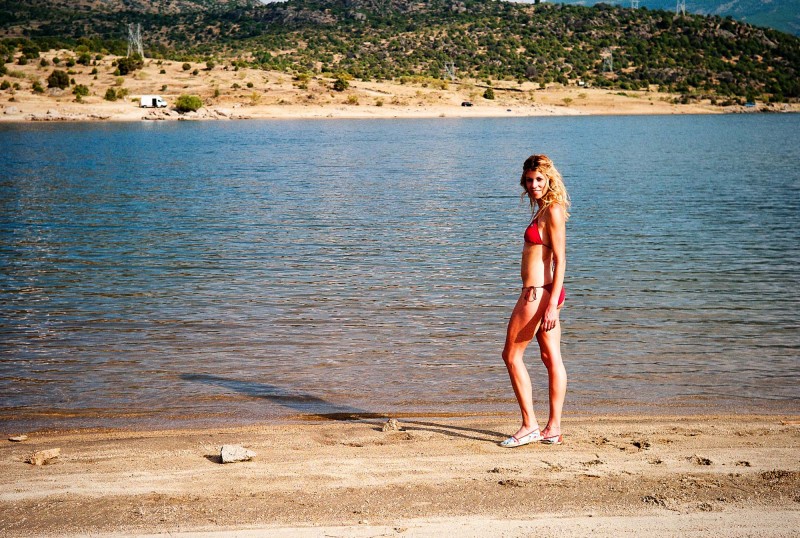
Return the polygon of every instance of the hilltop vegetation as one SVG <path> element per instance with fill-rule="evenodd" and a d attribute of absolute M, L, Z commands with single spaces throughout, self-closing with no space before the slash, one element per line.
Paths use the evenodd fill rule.
<path fill-rule="evenodd" d="M 339 73 L 366 80 L 394 80 L 409 76 L 444 77 L 446 64 L 452 63 L 458 76 L 482 80 L 532 81 L 541 84 L 583 84 L 629 90 L 658 86 L 661 90 L 683 93 L 687 99 L 704 95 L 780 101 L 800 99 L 800 37 L 713 16 L 675 16 L 673 12 L 627 9 L 600 4 L 590 7 L 559 4 L 523 4 L 469 0 L 296 0 L 265 5 L 251 0 L 211 1 L 176 0 L 157 2 L 115 0 L 100 7 L 88 2 L 76 11 L 74 2 L 37 0 L 14 2 L 0 1 L 0 30 L 18 39 L 5 39 L 0 55 L 22 47 L 50 48 L 83 46 L 87 50 L 125 54 L 126 23 L 140 21 L 145 36 L 145 55 L 158 58 L 204 60 L 233 59 L 235 64 L 300 74 Z"/>
<path fill-rule="evenodd" d="M 796 0 L 686 0 L 686 13 L 708 15 L 729 16 L 736 20 L 761 26 L 765 26 L 796 35 L 800 35 L 800 6 Z M 639 6 L 649 9 L 657 9 L 675 12 L 676 6 L 676 0 L 639 0 Z M 586 5 L 595 5 L 603 0 L 555 0 L 560 3 Z M 610 4 L 616 4 L 627 7 L 631 5 L 631 0 L 605 0 Z"/>

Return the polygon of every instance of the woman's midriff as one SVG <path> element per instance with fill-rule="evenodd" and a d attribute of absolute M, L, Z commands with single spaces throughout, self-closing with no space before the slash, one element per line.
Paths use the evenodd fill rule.
<path fill-rule="evenodd" d="M 552 291 L 553 273 L 552 266 L 552 256 L 548 255 L 545 258 L 544 247 L 540 245 L 530 244 L 526 243 L 523 249 L 521 271 L 521 275 L 523 284 L 522 291 L 529 303 L 535 301 L 537 297 L 542 290 L 546 291 L 549 295 Z M 561 306 L 565 300 L 565 290 L 562 286 L 557 305 Z M 550 268 L 546 272 L 546 268 Z"/>
<path fill-rule="evenodd" d="M 552 256 L 543 257 L 545 248 L 541 245 L 527 244 L 523 246 L 521 269 L 521 276 L 523 287 L 537 286 L 541 286 L 552 283 L 553 279 L 552 264 Z"/>

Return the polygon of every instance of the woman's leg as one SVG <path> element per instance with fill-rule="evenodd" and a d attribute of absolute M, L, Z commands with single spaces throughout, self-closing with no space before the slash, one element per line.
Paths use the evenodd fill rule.
<path fill-rule="evenodd" d="M 514 435 L 517 439 L 539 428 L 533 409 L 531 381 L 523 360 L 523 354 L 528 344 L 536 333 L 544 311 L 539 312 L 541 297 L 529 302 L 527 294 L 523 292 L 516 304 L 508 324 L 506 339 L 502 356 L 508 370 L 514 392 L 520 407 L 522 418 L 522 425 Z"/>
<path fill-rule="evenodd" d="M 549 390 L 549 417 L 547 425 L 542 432 L 543 437 L 553 437 L 561 434 L 561 418 L 567 384 L 567 375 L 562 359 L 560 347 L 561 335 L 561 325 L 559 321 L 554 328 L 549 331 L 539 331 L 535 334 L 540 348 L 541 358 L 548 372 Z"/>

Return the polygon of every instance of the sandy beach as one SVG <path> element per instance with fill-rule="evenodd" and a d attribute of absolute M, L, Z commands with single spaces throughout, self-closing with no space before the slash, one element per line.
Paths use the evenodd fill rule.
<path fill-rule="evenodd" d="M 656 86 L 644 91 L 623 91 L 552 84 L 543 89 L 532 82 L 492 81 L 495 99 L 484 99 L 487 81 L 461 80 L 447 82 L 420 78 L 389 82 L 350 80 L 347 90 L 339 92 L 332 89 L 333 79 L 322 76 L 299 78 L 286 73 L 219 65 L 208 69 L 205 63 L 186 62 L 190 69 L 184 69 L 184 62 L 147 59 L 144 68 L 122 77 L 113 74 L 115 57 L 107 56 L 90 66 L 76 65 L 66 69 L 65 62 L 75 54 L 61 49 L 41 54 L 50 65 L 44 66 L 34 59 L 26 65 L 8 64 L 8 74 L 2 78 L 13 85 L 0 93 L 0 122 L 190 120 L 330 118 L 355 118 L 512 117 L 576 115 L 709 114 L 751 112 L 800 112 L 800 104 L 757 104 L 753 107 L 712 105 L 708 99 L 685 104 L 676 104 L 679 95 L 658 92 Z M 54 69 L 67 70 L 71 79 L 89 89 L 90 94 L 78 101 L 69 89 L 47 88 L 47 78 Z M 198 95 L 205 105 L 196 112 L 179 113 L 173 109 L 180 94 Z M 161 95 L 169 105 L 166 109 L 139 108 L 141 95 Z M 104 99 L 109 88 L 125 96 L 113 101 Z M 37 80 L 45 89 L 42 94 L 31 89 Z M 53 62 L 54 57 L 62 60 L 57 66 Z M 461 106 L 467 100 L 473 106 Z"/>
<path fill-rule="evenodd" d="M 571 418 L 564 424 L 565 442 L 562 446 L 531 445 L 503 450 L 496 444 L 516 428 L 513 417 L 494 417 L 400 419 L 400 430 L 381 431 L 385 420 L 325 421 L 218 429 L 163 431 L 88 431 L 31 433 L 25 442 L 2 441 L 0 464 L 0 531 L 7 536 L 95 536 L 168 535 L 176 536 L 434 536 L 457 533 L 464 536 L 634 536 L 797 536 L 800 525 L 800 416 L 594 417 Z M 237 444 L 257 453 L 251 461 L 221 464 L 220 446 Z M 49 465 L 35 466 L 25 461 L 34 451 L 60 447 L 61 455 Z"/>

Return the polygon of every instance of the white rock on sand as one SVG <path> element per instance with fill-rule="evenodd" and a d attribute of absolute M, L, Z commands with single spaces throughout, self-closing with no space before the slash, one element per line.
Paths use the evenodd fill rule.
<path fill-rule="evenodd" d="M 222 445 L 220 455 L 222 463 L 230 463 L 244 461 L 248 461 L 255 457 L 256 453 L 238 445 Z"/>
<path fill-rule="evenodd" d="M 33 465 L 38 466 L 47 464 L 52 463 L 52 461 L 60 456 L 60 448 L 52 448 L 54 449 L 49 449 L 35 452 L 29 457 L 27 461 Z"/>

